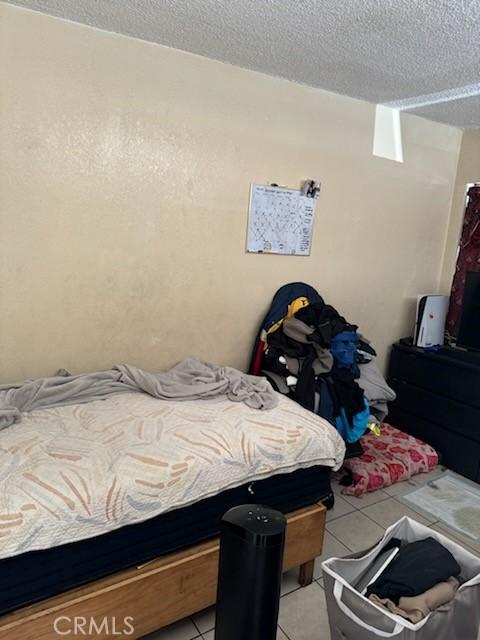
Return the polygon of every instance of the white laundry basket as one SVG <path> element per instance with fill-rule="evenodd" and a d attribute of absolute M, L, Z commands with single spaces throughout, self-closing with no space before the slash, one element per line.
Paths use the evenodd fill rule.
<path fill-rule="evenodd" d="M 437 532 L 407 517 L 403 518 L 387 529 L 381 541 L 369 550 L 343 559 L 333 558 L 324 561 L 322 565 L 331 636 L 331 640 L 373 640 L 377 638 L 392 638 L 396 640 L 480 640 L 480 559 Z M 423 539 L 430 536 L 437 540 L 453 554 L 461 568 L 461 575 L 466 581 L 460 587 L 448 610 L 434 612 L 416 624 L 391 613 L 382 607 L 374 604 L 350 586 L 350 582 L 354 581 L 365 569 L 383 546 L 393 537 L 409 542 Z"/>

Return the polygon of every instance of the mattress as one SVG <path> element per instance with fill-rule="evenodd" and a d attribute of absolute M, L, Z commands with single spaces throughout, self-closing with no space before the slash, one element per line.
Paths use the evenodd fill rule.
<path fill-rule="evenodd" d="M 143 522 L 123 527 L 93 538 L 75 542 L 40 551 L 34 551 L 0 560 L 0 614 L 31 604 L 123 569 L 144 563 L 163 554 L 170 553 L 207 539 L 218 534 L 221 517 L 226 510 L 239 504 L 252 502 L 266 505 L 287 512 L 322 500 L 328 508 L 334 503 L 330 485 L 330 468 L 315 466 L 275 476 L 227 490 L 189 506 L 170 511 Z"/>
<path fill-rule="evenodd" d="M 177 510 L 247 483 L 315 466 L 340 468 L 345 450 L 343 440 L 329 423 L 279 393 L 278 407 L 265 411 L 258 411 L 220 396 L 210 399 L 187 401 L 163 401 L 141 393 L 128 393 L 89 403 L 41 409 L 22 414 L 22 421 L 0 431 L 0 559 L 86 540 L 149 520 L 173 510 Z"/>

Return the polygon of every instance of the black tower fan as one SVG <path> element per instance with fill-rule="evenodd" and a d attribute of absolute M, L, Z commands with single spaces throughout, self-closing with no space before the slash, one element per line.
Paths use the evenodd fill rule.
<path fill-rule="evenodd" d="M 215 640 L 276 640 L 286 523 L 285 517 L 279 512 L 263 506 L 246 504 L 229 510 L 222 519 L 219 570 L 216 615 Z"/>

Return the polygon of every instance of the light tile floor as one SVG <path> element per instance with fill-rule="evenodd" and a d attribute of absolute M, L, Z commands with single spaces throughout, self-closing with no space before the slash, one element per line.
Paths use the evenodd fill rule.
<path fill-rule="evenodd" d="M 330 637 L 321 570 L 321 561 L 333 556 L 341 557 L 352 552 L 368 548 L 382 536 L 384 529 L 404 515 L 410 516 L 451 538 L 480 557 L 480 544 L 465 538 L 442 523 L 437 523 L 427 519 L 397 499 L 400 495 L 441 475 L 442 471 L 439 467 L 428 474 L 422 474 L 409 481 L 397 484 L 384 490 L 372 493 L 360 498 L 342 495 L 340 486 L 335 485 L 336 503 L 335 508 L 328 513 L 323 554 L 315 563 L 314 580 L 312 585 L 302 589 L 298 584 L 296 571 L 289 571 L 284 576 L 282 586 L 277 640 L 329 640 Z M 148 640 L 214 640 L 214 609 L 213 607 L 148 636 Z"/>

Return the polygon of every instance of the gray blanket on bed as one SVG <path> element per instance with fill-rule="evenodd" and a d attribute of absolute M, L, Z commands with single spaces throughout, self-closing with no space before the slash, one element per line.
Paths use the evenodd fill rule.
<path fill-rule="evenodd" d="M 0 428 L 6 427 L 21 420 L 21 413 L 47 407 L 83 403 L 104 399 L 114 394 L 129 392 L 144 392 L 156 398 L 167 400 L 191 400 L 223 395 L 236 402 L 243 402 L 254 409 L 270 409 L 277 405 L 278 397 L 266 379 L 248 375 L 230 367 L 218 367 L 189 357 L 171 369 L 156 374 L 128 365 L 117 365 L 110 370 L 72 376 L 59 375 L 52 377 L 28 381 L 17 385 L 0 385 Z"/>

